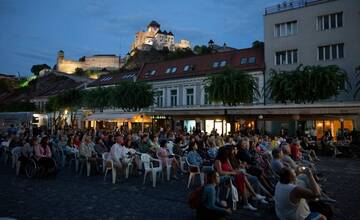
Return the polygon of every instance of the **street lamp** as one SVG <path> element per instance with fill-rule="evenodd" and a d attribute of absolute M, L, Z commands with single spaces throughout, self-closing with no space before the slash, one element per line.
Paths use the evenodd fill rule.
<path fill-rule="evenodd" d="M 345 141 L 344 134 L 344 118 L 342 117 L 338 120 L 340 120 L 341 132 L 341 138 L 344 138 Z"/>
<path fill-rule="evenodd" d="M 261 134 L 264 135 L 265 131 L 265 120 L 262 119 L 264 119 L 263 115 L 259 115 L 258 118 L 258 119 L 263 121 L 262 129 L 261 130 Z"/>

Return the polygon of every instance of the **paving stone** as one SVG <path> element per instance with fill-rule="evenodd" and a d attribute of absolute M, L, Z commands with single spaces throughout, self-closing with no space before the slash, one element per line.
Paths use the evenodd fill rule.
<path fill-rule="evenodd" d="M 23 176 L 16 177 L 13 169 L 9 166 L 0 163 L 0 215 L 20 219 L 106 219 L 110 220 L 123 219 L 169 219 L 174 220 L 195 219 L 195 212 L 188 207 L 187 200 L 190 191 L 195 188 L 187 189 L 187 175 L 181 176 L 180 180 L 162 181 L 157 182 L 156 188 L 152 187 L 150 179 L 143 186 L 141 177 L 130 177 L 121 183 L 112 184 L 110 176 L 105 182 L 102 175 L 88 177 L 75 175 L 73 169 L 64 168 L 55 179 L 28 179 Z M 360 203 L 360 160 L 336 159 L 323 158 L 318 165 L 318 169 L 323 172 L 327 180 L 323 185 L 327 192 L 339 202 L 334 206 L 335 214 L 334 219 L 356 220 L 360 214 L 360 209 L 357 208 Z M 228 219 L 237 219 L 248 220 L 253 219 L 276 220 L 275 214 L 263 207 L 256 213 L 240 209 L 236 210 Z"/>

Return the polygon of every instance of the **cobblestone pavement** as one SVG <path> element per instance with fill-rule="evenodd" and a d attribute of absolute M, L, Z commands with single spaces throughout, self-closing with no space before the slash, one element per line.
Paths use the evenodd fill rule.
<path fill-rule="evenodd" d="M 186 187 L 187 176 L 182 176 L 179 180 L 165 181 L 160 181 L 156 188 L 152 187 L 149 180 L 146 185 L 142 185 L 142 177 L 131 177 L 122 183 L 112 184 L 110 174 L 105 182 L 102 175 L 88 177 L 76 175 L 73 170 L 66 168 L 60 172 L 56 179 L 45 180 L 41 179 L 27 179 L 22 176 L 16 178 L 14 169 L 0 162 L 0 217 L 11 217 L 19 219 L 144 219 L 169 219 L 173 220 L 182 219 L 195 219 L 194 211 L 189 208 L 187 202 L 187 196 L 190 191 Z M 319 165 L 319 169 L 323 171 L 328 180 L 323 187 L 339 202 L 335 207 L 336 215 L 334 219 L 357 219 L 360 214 L 360 210 L 357 205 L 360 204 L 359 182 L 360 174 L 360 161 L 341 159 L 333 160 L 325 158 Z M 243 210 L 238 210 L 227 219 L 276 219 L 274 214 L 264 207 L 260 207 L 261 211 L 255 213 Z"/>

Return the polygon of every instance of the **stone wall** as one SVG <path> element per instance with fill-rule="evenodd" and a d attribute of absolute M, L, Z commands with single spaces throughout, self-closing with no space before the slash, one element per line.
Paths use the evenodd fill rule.
<path fill-rule="evenodd" d="M 63 59 L 59 59 L 57 65 L 57 69 L 58 71 L 67 73 L 71 74 L 75 72 L 76 68 L 80 68 L 84 70 L 100 70 L 104 68 L 108 69 L 109 70 L 115 70 L 120 69 L 121 65 L 120 58 L 116 56 L 93 56 L 89 57 L 85 57 L 85 61 L 76 61 Z"/>

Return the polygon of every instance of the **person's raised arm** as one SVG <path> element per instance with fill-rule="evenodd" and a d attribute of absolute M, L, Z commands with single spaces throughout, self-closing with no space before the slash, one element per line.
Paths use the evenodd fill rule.
<path fill-rule="evenodd" d="M 313 200 L 319 197 L 321 193 L 320 190 L 320 188 L 316 182 L 314 178 L 310 169 L 308 168 L 306 168 L 305 173 L 307 176 L 309 181 L 310 189 L 308 189 L 301 187 L 297 187 L 291 192 L 290 197 L 291 201 L 295 203 L 296 203 L 302 198 L 306 199 L 307 200 Z"/>

